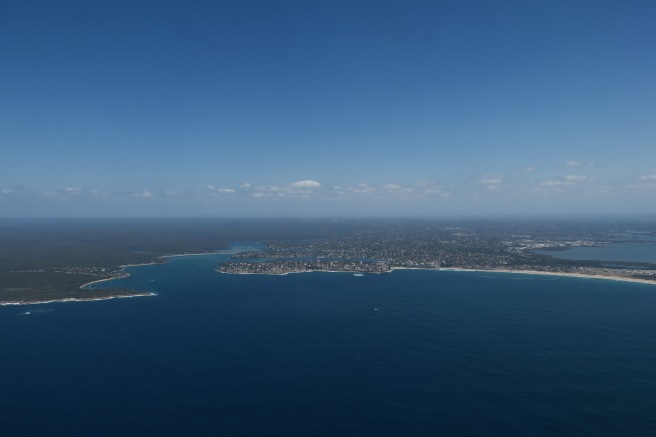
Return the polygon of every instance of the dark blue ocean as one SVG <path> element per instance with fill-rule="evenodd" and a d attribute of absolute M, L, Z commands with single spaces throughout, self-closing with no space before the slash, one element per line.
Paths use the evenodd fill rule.
<path fill-rule="evenodd" d="M 0 307 L 0 436 L 263 436 L 655 436 L 656 430 L 656 286 L 599 280 L 447 271 L 404 271 L 359 277 L 346 273 L 315 273 L 280 276 L 223 275 L 213 269 L 226 255 L 175 257 L 168 264 L 129 268 L 132 277 L 97 286 L 125 286 L 159 293 L 154 297 L 8 307 Z"/>

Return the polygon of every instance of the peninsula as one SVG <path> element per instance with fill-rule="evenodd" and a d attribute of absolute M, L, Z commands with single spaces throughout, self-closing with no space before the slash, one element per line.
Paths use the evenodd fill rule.
<path fill-rule="evenodd" d="M 612 248 L 618 244 L 638 244 L 645 248 L 656 248 L 656 219 L 579 220 L 549 219 L 463 220 L 413 219 L 311 219 L 78 219 L 74 220 L 36 219 L 0 219 L 0 305 L 97 300 L 124 297 L 153 296 L 151 292 L 111 287 L 112 281 L 86 288 L 89 283 L 120 278 L 127 275 L 122 266 L 166 262 L 169 256 L 178 254 L 209 253 L 230 247 L 233 242 L 262 242 L 251 250 L 235 253 L 228 261 L 216 266 L 219 272 L 229 274 L 282 274 L 313 271 L 351 272 L 357 274 L 390 272 L 395 269 L 442 269 L 516 272 L 583 276 L 656 283 L 656 264 L 649 260 L 613 259 Z M 579 247 L 608 248 L 610 257 L 603 260 L 570 260 L 558 256 L 563 251 Z"/>
<path fill-rule="evenodd" d="M 419 220 L 389 222 L 351 233 L 307 240 L 270 240 L 265 242 L 268 250 L 236 253 L 229 262 L 217 265 L 218 272 L 234 274 L 281 274 L 320 271 L 366 273 L 383 273 L 398 269 L 430 269 L 473 270 L 603 278 L 656 284 L 656 265 L 647 262 L 614 260 L 602 261 L 560 259 L 543 253 L 554 253 L 576 247 L 608 247 L 619 242 L 636 241 L 653 245 L 656 254 L 656 238 L 651 227 L 640 231 L 631 231 L 600 224 L 554 223 L 561 226 L 543 226 L 526 222 L 519 230 L 517 222 L 464 222 L 457 226 Z"/>
<path fill-rule="evenodd" d="M 101 287 L 88 288 L 86 285 L 127 276 L 123 266 L 166 262 L 166 255 L 207 252 L 228 247 L 228 233 L 221 231 L 229 221 L 206 219 L 183 220 L 179 219 L 0 219 L 0 305 L 36 304 L 41 303 L 103 300 L 117 298 L 153 296 L 154 293 L 114 287 L 108 282 Z M 240 232 L 252 228 L 251 223 L 236 227 Z"/>

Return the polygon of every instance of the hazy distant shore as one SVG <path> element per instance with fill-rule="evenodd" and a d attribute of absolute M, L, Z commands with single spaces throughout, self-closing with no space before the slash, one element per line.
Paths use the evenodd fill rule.
<path fill-rule="evenodd" d="M 231 250 L 225 249 L 227 250 L 223 250 L 210 252 L 192 253 L 184 254 L 164 255 L 159 258 L 169 258 L 180 257 L 192 256 L 215 255 L 219 255 L 234 254 L 239 252 L 237 251 Z"/>

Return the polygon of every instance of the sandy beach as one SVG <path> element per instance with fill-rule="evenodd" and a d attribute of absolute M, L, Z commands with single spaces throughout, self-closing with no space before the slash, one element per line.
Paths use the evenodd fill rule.
<path fill-rule="evenodd" d="M 125 273 L 120 276 L 116 277 L 101 279 L 86 283 L 81 286 L 80 285 L 80 289 L 84 289 L 88 286 L 92 284 L 109 281 L 117 279 L 121 279 L 129 277 L 130 275 L 129 273 Z"/>
<path fill-rule="evenodd" d="M 527 270 L 492 269 L 472 269 L 450 268 L 444 268 L 439 270 L 450 271 L 478 272 L 518 274 L 529 275 L 533 275 L 569 277 L 592 279 L 598 279 L 628 282 L 656 285 L 656 277 L 654 281 L 645 279 L 635 278 L 613 275 L 593 275 L 578 273 L 556 272 L 551 272 Z"/>
<path fill-rule="evenodd" d="M 155 296 L 158 294 L 150 292 L 151 293 L 138 293 L 127 295 L 104 296 L 102 297 L 76 298 L 70 298 L 56 299 L 40 301 L 32 301 L 26 302 L 22 301 L 6 302 L 0 303 L 0 306 L 28 305 L 55 303 L 75 302 L 94 301 L 98 301 L 114 299 L 128 298 L 145 297 L 150 297 Z"/>
<path fill-rule="evenodd" d="M 220 254 L 226 254 L 237 253 L 235 252 L 207 252 L 205 253 L 177 254 L 169 255 L 164 255 L 159 258 L 163 258 L 161 259 L 179 257 L 194 256 L 198 256 Z M 79 288 L 84 289 L 88 286 L 94 284 L 113 280 L 126 278 L 130 276 L 130 273 L 124 271 L 121 276 L 110 278 L 106 278 L 93 281 L 84 284 Z M 117 266 L 122 270 L 133 267 L 148 266 L 166 264 L 158 262 L 151 262 L 147 263 L 131 264 Z M 121 295 L 116 297 L 122 297 Z"/>
<path fill-rule="evenodd" d="M 258 275 L 269 275 L 282 276 L 290 274 L 319 272 L 330 273 L 355 273 L 376 274 L 389 273 L 398 270 L 428 270 L 441 271 L 464 272 L 497 273 L 527 275 L 536 275 L 558 277 L 569 277 L 589 279 L 596 279 L 656 285 L 656 280 L 651 280 L 613 275 L 593 275 L 578 273 L 556 272 L 551 272 L 528 270 L 490 269 L 475 269 L 453 268 L 428 269 L 424 268 L 401 267 L 393 267 L 388 271 L 382 272 L 337 271 L 317 270 L 309 270 L 280 273 L 256 273 L 246 272 L 240 273 L 222 272 L 217 269 L 216 271 L 223 274 Z"/>

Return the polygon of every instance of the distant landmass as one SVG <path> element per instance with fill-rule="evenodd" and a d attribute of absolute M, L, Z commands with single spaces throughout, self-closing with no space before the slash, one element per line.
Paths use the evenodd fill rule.
<path fill-rule="evenodd" d="M 358 273 L 382 273 L 401 268 L 491 270 L 590 276 L 651 282 L 656 280 L 656 267 L 649 256 L 656 251 L 656 220 L 605 219 L 573 220 L 558 219 L 456 220 L 419 219 L 410 220 L 360 219 L 327 220 L 261 219 L 228 220 L 224 219 L 6 219 L 0 221 L 0 304 L 24 304 L 54 301 L 85 300 L 148 296 L 153 294 L 123 288 L 85 289 L 84 284 L 124 276 L 123 266 L 166 262 L 167 256 L 179 254 L 208 253 L 229 248 L 233 242 L 256 241 L 263 244 L 236 252 L 229 261 L 216 266 L 219 272 L 231 274 L 282 274 L 313 271 L 342 271 Z M 610 249 L 608 258 L 589 260 L 550 256 L 572 248 L 607 248 L 626 243 L 650 245 L 641 252 L 650 254 L 644 259 L 614 260 Z"/>

